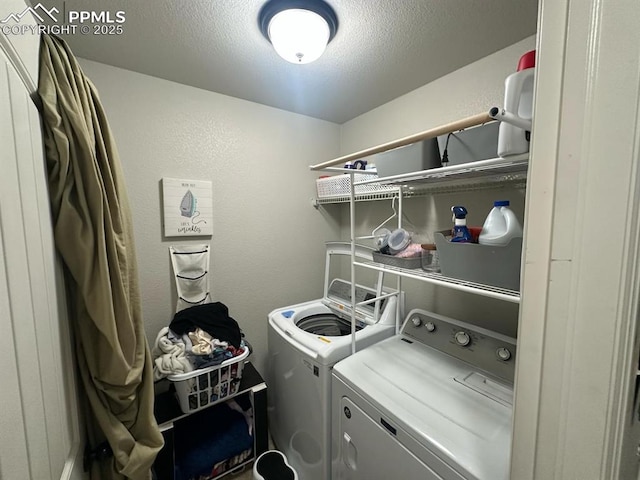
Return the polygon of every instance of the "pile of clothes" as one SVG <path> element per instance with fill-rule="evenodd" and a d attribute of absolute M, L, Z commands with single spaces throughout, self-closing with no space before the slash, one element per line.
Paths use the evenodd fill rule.
<path fill-rule="evenodd" d="M 227 306 L 219 302 L 197 305 L 177 312 L 169 326 L 161 329 L 157 336 L 152 352 L 154 363 L 154 377 L 157 381 L 170 375 L 186 373 L 198 369 L 218 365 L 224 361 L 244 353 L 247 346 L 244 341 L 242 333 L 236 321 L 230 317 Z"/>

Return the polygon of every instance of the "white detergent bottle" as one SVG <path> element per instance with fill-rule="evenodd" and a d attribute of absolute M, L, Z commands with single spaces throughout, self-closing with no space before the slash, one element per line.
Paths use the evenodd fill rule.
<path fill-rule="evenodd" d="M 517 67 L 517 72 L 510 75 L 505 81 L 505 88 L 504 109 L 511 114 L 526 120 L 531 120 L 533 116 L 533 93 L 535 69 L 535 49 L 522 56 Z M 529 132 L 512 124 L 505 122 L 501 122 L 499 127 L 498 144 L 497 152 L 499 157 L 505 157 L 529 152 Z"/>
<path fill-rule="evenodd" d="M 501 246 L 507 245 L 512 238 L 523 237 L 523 230 L 517 218 L 511 209 L 509 209 L 509 201 L 503 200 L 494 202 L 494 206 L 488 215 L 483 225 L 483 227 L 478 239 L 479 243 L 484 245 Z"/>

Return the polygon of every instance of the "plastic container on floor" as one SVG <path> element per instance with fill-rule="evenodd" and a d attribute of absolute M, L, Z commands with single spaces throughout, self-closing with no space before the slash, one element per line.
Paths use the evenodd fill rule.
<path fill-rule="evenodd" d="M 298 480 L 297 472 L 290 466 L 285 455 L 281 452 L 276 450 L 269 450 L 269 451 L 262 453 L 255 461 L 253 469 L 253 480 Z"/>

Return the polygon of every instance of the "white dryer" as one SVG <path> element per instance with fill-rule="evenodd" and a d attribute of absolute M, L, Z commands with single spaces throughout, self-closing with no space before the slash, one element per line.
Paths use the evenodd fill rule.
<path fill-rule="evenodd" d="M 340 362 L 333 368 L 333 426 L 334 444 L 333 480 L 383 480 L 400 475 L 407 479 L 436 480 L 507 480 L 509 475 L 513 388 L 516 347 L 515 339 L 452 319 L 421 310 L 413 310 L 407 317 L 400 334 L 376 344 Z"/>
<path fill-rule="evenodd" d="M 399 310 L 397 296 L 391 295 L 380 300 L 372 300 L 384 295 L 382 291 L 382 275 L 378 276 L 375 289 L 357 285 L 355 291 L 355 302 L 351 302 L 351 282 L 339 279 L 328 280 L 332 255 L 351 255 L 350 243 L 330 242 L 327 246 L 327 257 L 325 277 L 325 292 L 323 298 L 278 309 L 269 314 L 268 339 L 269 346 L 267 375 L 269 428 L 276 447 L 284 453 L 302 480 L 329 480 L 331 473 L 331 372 L 335 364 L 352 353 L 351 319 L 352 303 L 356 304 L 356 325 L 355 344 L 358 351 L 395 334 Z M 359 245 L 356 250 L 357 257 L 372 260 L 373 249 Z"/>

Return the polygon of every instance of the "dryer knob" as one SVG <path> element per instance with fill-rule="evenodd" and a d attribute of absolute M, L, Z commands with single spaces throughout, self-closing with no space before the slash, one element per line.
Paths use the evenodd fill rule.
<path fill-rule="evenodd" d="M 429 321 L 430 322 L 425 323 L 425 328 L 426 328 L 428 332 L 433 332 L 436 330 L 436 326 L 433 322 Z"/>
<path fill-rule="evenodd" d="M 501 347 L 496 350 L 496 354 L 499 360 L 503 361 L 507 361 L 511 358 L 511 354 L 510 350 L 504 347 Z"/>
<path fill-rule="evenodd" d="M 469 345 L 471 341 L 471 339 L 468 333 L 464 331 L 458 331 L 454 336 L 455 341 L 458 345 L 463 346 L 465 347 Z"/>
<path fill-rule="evenodd" d="M 420 327 L 422 323 L 422 320 L 418 317 L 413 317 L 411 320 L 414 326 L 416 327 Z"/>

